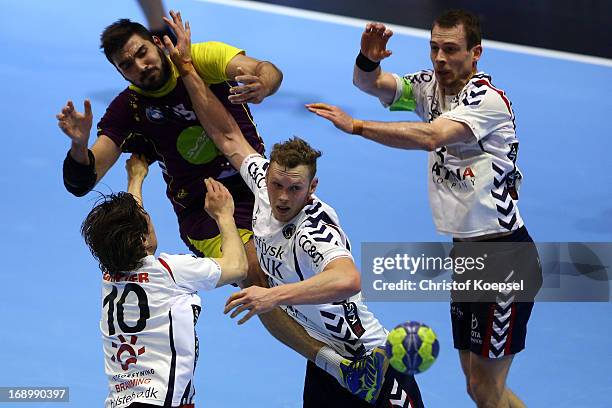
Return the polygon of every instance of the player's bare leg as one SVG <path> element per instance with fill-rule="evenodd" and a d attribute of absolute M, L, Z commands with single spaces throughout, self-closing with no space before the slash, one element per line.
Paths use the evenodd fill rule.
<path fill-rule="evenodd" d="M 459 350 L 459 354 L 461 366 L 466 380 L 466 389 L 468 394 L 472 399 L 472 400 L 476 401 L 472 393 L 469 380 L 470 376 L 470 363 L 471 359 L 470 356 L 472 352 L 468 350 Z"/>
<path fill-rule="evenodd" d="M 479 408 L 521 408 L 525 406 L 511 390 L 506 387 L 506 379 L 514 356 L 509 356 L 498 359 L 488 359 L 478 355 L 469 351 L 460 350 L 460 361 L 468 382 L 468 392 Z"/>

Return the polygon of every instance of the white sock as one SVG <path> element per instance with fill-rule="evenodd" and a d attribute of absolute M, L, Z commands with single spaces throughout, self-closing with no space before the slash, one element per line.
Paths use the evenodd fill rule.
<path fill-rule="evenodd" d="M 315 360 L 315 364 L 338 380 L 339 383 L 343 386 L 345 386 L 344 380 L 342 378 L 340 369 L 340 365 L 344 358 L 338 354 L 335 350 L 327 346 L 323 346 L 316 355 Z"/>

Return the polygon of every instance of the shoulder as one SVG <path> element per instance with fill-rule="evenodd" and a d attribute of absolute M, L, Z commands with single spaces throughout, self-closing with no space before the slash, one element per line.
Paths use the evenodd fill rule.
<path fill-rule="evenodd" d="M 239 48 L 233 46 L 223 42 L 217 41 L 206 41 L 192 44 L 191 49 L 192 55 L 197 57 L 199 61 L 197 62 L 208 62 L 208 60 L 214 60 L 219 56 L 228 54 L 235 55 L 244 51 Z"/>
<path fill-rule="evenodd" d="M 459 97 L 461 105 L 468 106 L 484 106 L 491 109 L 495 109 L 511 113 L 511 104 L 504 91 L 496 87 L 492 84 L 492 80 L 490 76 L 482 72 L 480 72 L 473 76 L 460 93 Z"/>
<path fill-rule="evenodd" d="M 114 109 L 119 109 L 123 112 L 130 103 L 131 100 L 136 97 L 137 94 L 133 91 L 127 87 L 117 95 L 115 97 L 107 107 L 107 112 Z"/>
<path fill-rule="evenodd" d="M 336 243 L 337 239 L 342 239 L 345 235 L 339 224 L 338 216 L 333 208 L 317 198 L 315 196 L 309 204 L 303 209 L 306 216 L 300 224 L 298 234 L 298 238 L 302 236 L 310 238 L 317 242 L 321 242 Z"/>

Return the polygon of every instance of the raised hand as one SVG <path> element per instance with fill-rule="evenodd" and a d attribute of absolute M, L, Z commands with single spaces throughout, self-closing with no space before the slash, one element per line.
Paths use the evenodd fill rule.
<path fill-rule="evenodd" d="M 56 115 L 60 129 L 71 139 L 73 144 L 85 147 L 87 147 L 92 124 L 93 115 L 90 102 L 87 98 L 84 103 L 84 113 L 78 112 L 75 108 L 72 101 L 68 101 L 66 105 L 62 109 L 60 113 Z"/>
<path fill-rule="evenodd" d="M 205 184 L 207 191 L 205 199 L 205 210 L 211 217 L 217 221 L 224 216 L 233 217 L 234 209 L 234 202 L 231 194 L 223 184 L 211 178 L 205 179 Z"/>
<path fill-rule="evenodd" d="M 391 51 L 386 48 L 388 40 L 394 34 L 391 30 L 386 28 L 382 23 L 368 23 L 361 37 L 361 53 L 371 61 L 378 62 L 385 58 L 389 57 L 392 53 Z"/>
<path fill-rule="evenodd" d="M 235 78 L 236 81 L 242 84 L 231 88 L 230 91 L 231 95 L 227 98 L 234 104 L 251 103 L 259 104 L 265 98 L 268 92 L 262 80 L 258 76 L 246 74 L 242 68 L 243 67 L 237 67 L 238 74 Z"/>
<path fill-rule="evenodd" d="M 133 153 L 130 158 L 126 162 L 126 168 L 128 176 L 128 180 L 144 180 L 148 173 L 148 168 L 149 166 L 145 156 L 143 155 Z"/>
<path fill-rule="evenodd" d="M 176 12 L 172 10 L 169 12 L 172 19 L 171 20 L 166 17 L 162 17 L 166 23 L 173 30 L 177 37 L 176 46 L 172 43 L 169 37 L 165 35 L 163 38 L 163 43 L 172 61 L 182 75 L 193 69 L 191 54 L 191 34 L 190 25 L 188 21 L 183 24 L 182 18 L 180 12 Z"/>
<path fill-rule="evenodd" d="M 354 121 L 352 117 L 338 107 L 329 105 L 324 103 L 314 103 L 312 104 L 307 104 L 306 107 L 309 111 L 332 122 L 337 128 L 347 133 L 354 133 Z"/>

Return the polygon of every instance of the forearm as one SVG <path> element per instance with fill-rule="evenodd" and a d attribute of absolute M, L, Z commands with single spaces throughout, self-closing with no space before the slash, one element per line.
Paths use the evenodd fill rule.
<path fill-rule="evenodd" d="M 260 61 L 257 65 L 255 71 L 255 75 L 260 78 L 263 84 L 266 89 L 266 96 L 272 95 L 278 90 L 281 84 L 283 77 L 282 72 L 273 64 L 267 61 Z"/>
<path fill-rule="evenodd" d="M 70 149 L 70 156 L 78 163 L 85 166 L 89 165 L 90 161 L 88 155 L 88 147 L 85 143 L 85 145 L 72 142 Z"/>
<path fill-rule="evenodd" d="M 354 68 L 353 80 L 353 84 L 362 91 L 371 95 L 378 96 L 376 95 L 377 85 L 377 81 L 379 77 L 382 73 L 382 70 L 380 66 L 373 71 L 367 72 L 361 69 L 355 65 Z"/>
<path fill-rule="evenodd" d="M 270 294 L 276 301 L 278 305 L 320 304 L 341 301 L 350 297 L 359 291 L 359 285 L 355 285 L 353 281 L 354 277 L 335 271 L 325 271 L 298 283 L 280 285 L 270 289 Z"/>
<path fill-rule="evenodd" d="M 431 151 L 438 147 L 436 142 L 437 138 L 436 130 L 430 123 L 410 122 L 387 122 L 361 121 L 363 127 L 359 134 L 363 137 L 381 144 L 393 147 L 412 150 L 424 150 Z"/>
<path fill-rule="evenodd" d="M 238 269 L 245 272 L 247 268 L 247 260 L 244 248 L 244 244 L 239 236 L 233 216 L 221 216 L 217 221 L 217 224 L 219 228 L 221 237 L 223 258 L 231 263 L 234 269 Z"/>
<path fill-rule="evenodd" d="M 144 178 L 134 178 L 130 177 L 128 180 L 128 185 L 127 190 L 136 200 L 140 206 L 144 208 L 143 204 L 142 193 L 142 187 Z"/>

